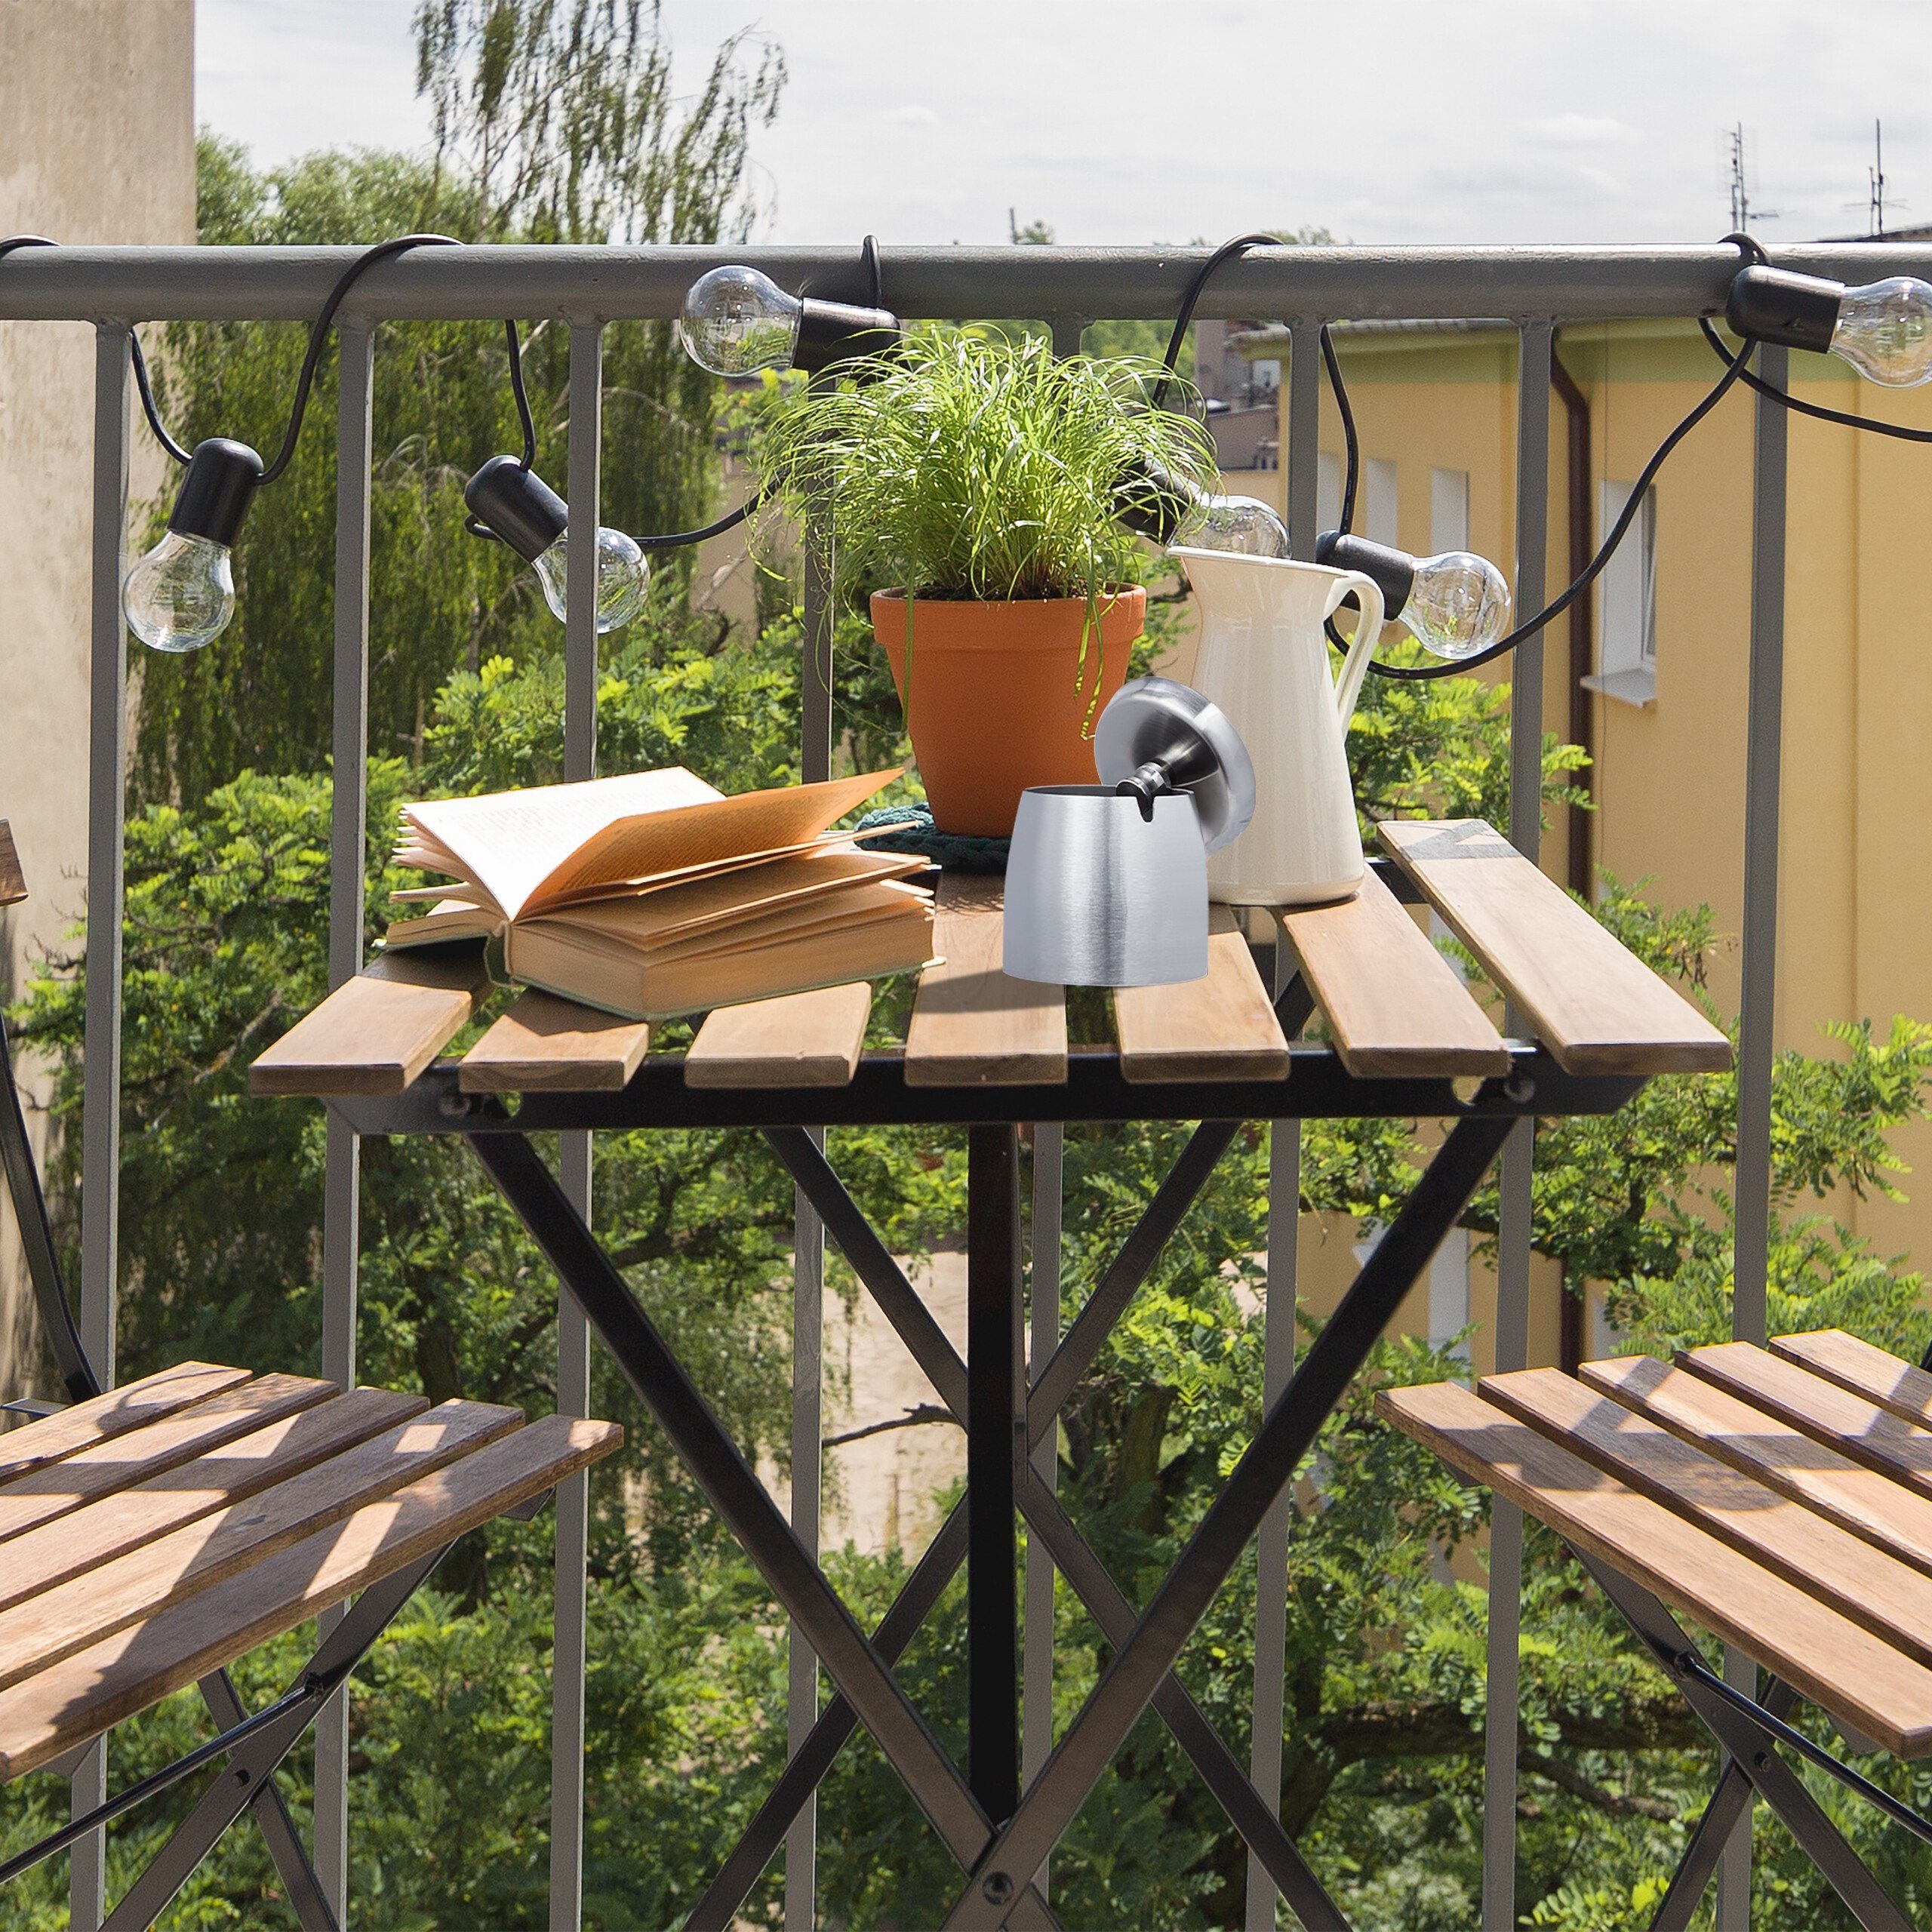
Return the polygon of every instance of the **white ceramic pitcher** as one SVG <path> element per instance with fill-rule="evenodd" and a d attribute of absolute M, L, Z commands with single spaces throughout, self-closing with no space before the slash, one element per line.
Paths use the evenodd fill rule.
<path fill-rule="evenodd" d="M 1209 860 L 1210 897 L 1220 903 L 1281 906 L 1348 899 L 1359 889 L 1366 869 L 1344 748 L 1345 732 L 1384 619 L 1381 589 L 1360 572 L 1254 555 L 1177 548 L 1171 553 L 1184 564 L 1200 605 L 1202 628 L 1192 683 L 1226 713 L 1250 749 L 1257 780 L 1257 808 L 1244 835 Z M 1332 678 L 1324 623 L 1352 591 L 1362 613 L 1338 680 Z"/>

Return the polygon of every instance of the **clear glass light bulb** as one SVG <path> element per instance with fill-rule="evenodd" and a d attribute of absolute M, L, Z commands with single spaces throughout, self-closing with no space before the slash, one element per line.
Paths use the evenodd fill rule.
<path fill-rule="evenodd" d="M 1266 502 L 1248 497 L 1217 495 L 1186 510 L 1176 527 L 1173 543 L 1178 546 L 1284 559 L 1290 555 L 1289 537 L 1281 518 Z"/>
<path fill-rule="evenodd" d="M 1832 335 L 1831 349 L 1872 381 L 1889 387 L 1912 387 L 1932 380 L 1932 284 L 1914 278 L 1895 277 L 1847 290 L 1840 300 L 1838 319 Z"/>
<path fill-rule="evenodd" d="M 234 614 L 235 596 L 229 548 L 206 538 L 171 531 L 129 570 L 124 586 L 124 610 L 131 629 L 146 645 L 162 651 L 183 654 L 207 645 L 225 629 Z"/>
<path fill-rule="evenodd" d="M 621 627 L 635 617 L 644 601 L 649 583 L 649 564 L 635 540 L 620 530 L 600 527 L 597 539 L 597 631 L 603 634 Z M 549 608 L 560 622 L 567 621 L 568 534 L 537 557 L 534 565 Z"/>
<path fill-rule="evenodd" d="M 796 349 L 803 304 L 757 269 L 736 266 L 716 268 L 700 278 L 688 291 L 678 326 L 679 339 L 691 358 L 712 373 L 723 377 L 746 375 L 764 368 L 783 369 L 792 365 Z"/>
<path fill-rule="evenodd" d="M 1457 550 L 1417 561 L 1412 587 L 1396 617 L 1432 654 L 1451 660 L 1467 657 L 1497 641 L 1505 632 L 1512 605 L 1508 586 L 1499 569 L 1487 560 L 1473 553 Z"/>

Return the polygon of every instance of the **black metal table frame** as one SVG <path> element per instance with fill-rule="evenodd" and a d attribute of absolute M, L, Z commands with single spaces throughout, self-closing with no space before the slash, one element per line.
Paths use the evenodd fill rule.
<path fill-rule="evenodd" d="M 358 1134 L 456 1134 L 466 1139 L 829 1675 L 836 1693 L 686 1923 L 685 1932 L 724 1932 L 856 1724 L 863 1724 L 962 1870 L 964 1886 L 945 1924 L 955 1932 L 1014 1925 L 1042 1932 L 1057 1924 L 1032 1878 L 1150 1703 L 1309 1932 L 1347 1932 L 1346 1923 L 1232 1752 L 1172 1672 L 1184 1644 L 1517 1123 L 1525 1117 L 1614 1112 L 1643 1085 L 1641 1077 L 1572 1075 L 1540 1048 L 1512 1045 L 1512 1070 L 1469 1089 L 1447 1079 L 1354 1077 L 1327 1047 L 1295 1046 L 1286 1077 L 1265 1081 L 1131 1084 L 1111 1051 L 1074 1049 L 1065 1084 L 971 1088 L 907 1086 L 900 1054 L 867 1054 L 847 1088 L 734 1090 L 687 1088 L 680 1056 L 652 1055 L 620 1093 L 528 1094 L 515 1104 L 461 1091 L 453 1064 L 432 1067 L 398 1097 L 331 1102 Z M 864 1634 L 531 1143 L 547 1131 L 724 1127 L 761 1131 L 968 1437 L 968 1488 L 869 1638 Z M 1330 1317 L 1145 1611 L 1137 1612 L 1028 1460 L 1243 1123 L 1319 1118 L 1438 1118 L 1454 1123 L 1420 1182 Z M 1025 1387 L 1021 1327 L 1018 1123 L 1123 1120 L 1197 1121 L 1188 1143 L 1048 1361 Z M 937 1121 L 968 1128 L 968 1358 L 963 1361 L 806 1129 Z M 1115 1654 L 1103 1677 L 1030 1786 L 1021 1792 L 1019 1769 L 1016 1509 L 1081 1598 Z M 963 1561 L 968 1564 L 969 1766 L 961 1773 L 900 1687 L 891 1669 Z M 1278 1008 L 1291 1038 L 1312 1005 L 1297 980 Z"/>

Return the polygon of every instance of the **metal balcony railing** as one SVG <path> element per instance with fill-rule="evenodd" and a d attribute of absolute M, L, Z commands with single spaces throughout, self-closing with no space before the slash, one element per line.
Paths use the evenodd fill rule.
<path fill-rule="evenodd" d="M 361 966 L 368 698 L 372 382 L 377 325 L 392 319 L 552 319 L 568 329 L 570 611 L 562 721 L 566 777 L 591 776 L 595 763 L 593 540 L 599 519 L 601 334 L 607 324 L 678 313 L 690 283 L 728 260 L 748 260 L 784 285 L 853 302 L 868 299 L 856 250 L 823 248 L 496 248 L 423 249 L 374 268 L 352 291 L 340 314 L 330 959 L 332 984 Z M 309 320 L 358 251 L 347 248 L 57 248 L 11 256 L 0 275 L 0 320 L 88 321 L 96 328 L 82 1314 L 85 1341 L 112 1377 L 116 1280 L 126 633 L 120 602 L 126 527 L 131 405 L 128 337 L 134 323 L 164 320 Z M 1231 263 L 1214 279 L 1197 312 L 1204 318 L 1269 318 L 1287 325 L 1287 520 L 1295 555 L 1312 556 L 1316 532 L 1319 358 L 1324 320 L 1505 318 L 1518 331 L 1515 607 L 1540 609 L 1546 589 L 1552 337 L 1567 322 L 1684 317 L 1719 310 L 1740 260 L 1732 248 L 1305 249 L 1268 251 Z M 1736 1334 L 1764 1341 L 1777 932 L 1787 416 L 1761 398 L 1750 481 L 1752 504 L 1735 1321 Z M 1091 319 L 1166 318 L 1174 314 L 1204 251 L 1193 250 L 894 248 L 885 252 L 885 300 L 907 318 L 1011 319 L 1044 322 L 1063 353 Z M 586 1500 L 583 1478 L 558 1496 L 557 1515 L 551 1924 L 575 1929 L 580 1920 Z M 1498 1502 L 1492 1545 L 1483 1926 L 1507 1932 L 1516 1922 L 1513 1894 L 1521 1517 Z M 347 1127 L 331 1117 L 325 1183 L 322 1373 L 345 1384 L 355 1376 L 358 1147 Z M 1515 1130 L 1504 1157 L 1495 1362 L 1499 1371 L 1524 1364 L 1527 1349 L 1532 1124 Z M 1287 1518 L 1278 1509 L 1263 1530 L 1257 1607 L 1254 1777 L 1279 1788 Z M 823 543 L 807 531 L 802 769 L 808 780 L 826 775 L 832 743 Z M 1513 666 L 1511 837 L 1534 857 L 1539 839 L 1543 648 L 1518 651 Z M 339 1915 L 346 1912 L 347 1715 L 341 1699 L 318 1732 L 315 1864 Z M 1892 273 L 1932 276 L 1932 254 L 1921 246 L 1817 246 L 1772 252 L 1779 266 L 1860 283 Z M 823 1236 L 801 1207 L 796 1360 L 816 1363 Z M 794 1494 L 814 1538 L 819 1390 L 807 1380 L 795 1389 Z M 588 1329 L 574 1306 L 559 1307 L 559 1406 L 582 1413 L 590 1377 Z M 1271 1173 L 1280 1216 L 1269 1247 L 1271 1277 L 1293 1278 L 1298 1165 L 1278 1146 Z M 102 1916 L 105 1848 L 96 1841 L 76 1851 L 74 1925 L 97 1927 Z M 788 1855 L 788 1925 L 809 1927 L 811 1817 L 800 1821 Z M 1720 1915 L 1724 1928 L 1743 1927 L 1748 1909 L 1748 1835 L 1734 1847 Z M 1036 1240 L 1057 1239 L 1058 1168 L 1044 1147 L 1036 1169 Z M 791 1715 L 795 1738 L 815 1711 L 816 1679 L 809 1654 L 796 1645 Z M 583 1134 L 562 1152 L 566 1186 L 587 1206 L 592 1149 Z M 105 1790 L 97 1749 L 75 1778 L 78 1806 L 97 1803 Z M 1252 1874 L 1249 1929 L 1272 1927 L 1272 1888 Z M 1269 1349 L 1270 1400 L 1292 1364 Z M 1761 371 L 1781 382 L 1786 351 L 1763 351 Z M 1051 1654 L 1029 1642 L 1026 1659 L 1036 1684 Z"/>

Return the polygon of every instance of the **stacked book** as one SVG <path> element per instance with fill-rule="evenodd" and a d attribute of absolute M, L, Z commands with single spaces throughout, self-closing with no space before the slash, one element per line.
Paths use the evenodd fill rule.
<path fill-rule="evenodd" d="M 389 925 L 387 946 L 408 948 L 482 939 L 494 977 L 533 986 L 626 1017 L 654 1020 L 920 968 L 932 957 L 931 894 L 908 880 L 926 863 L 919 857 L 872 851 L 833 824 L 897 775 L 894 771 L 728 797 L 681 767 L 604 780 L 405 805 L 395 859 L 404 866 L 444 875 L 451 883 L 398 895 L 429 909 Z"/>

